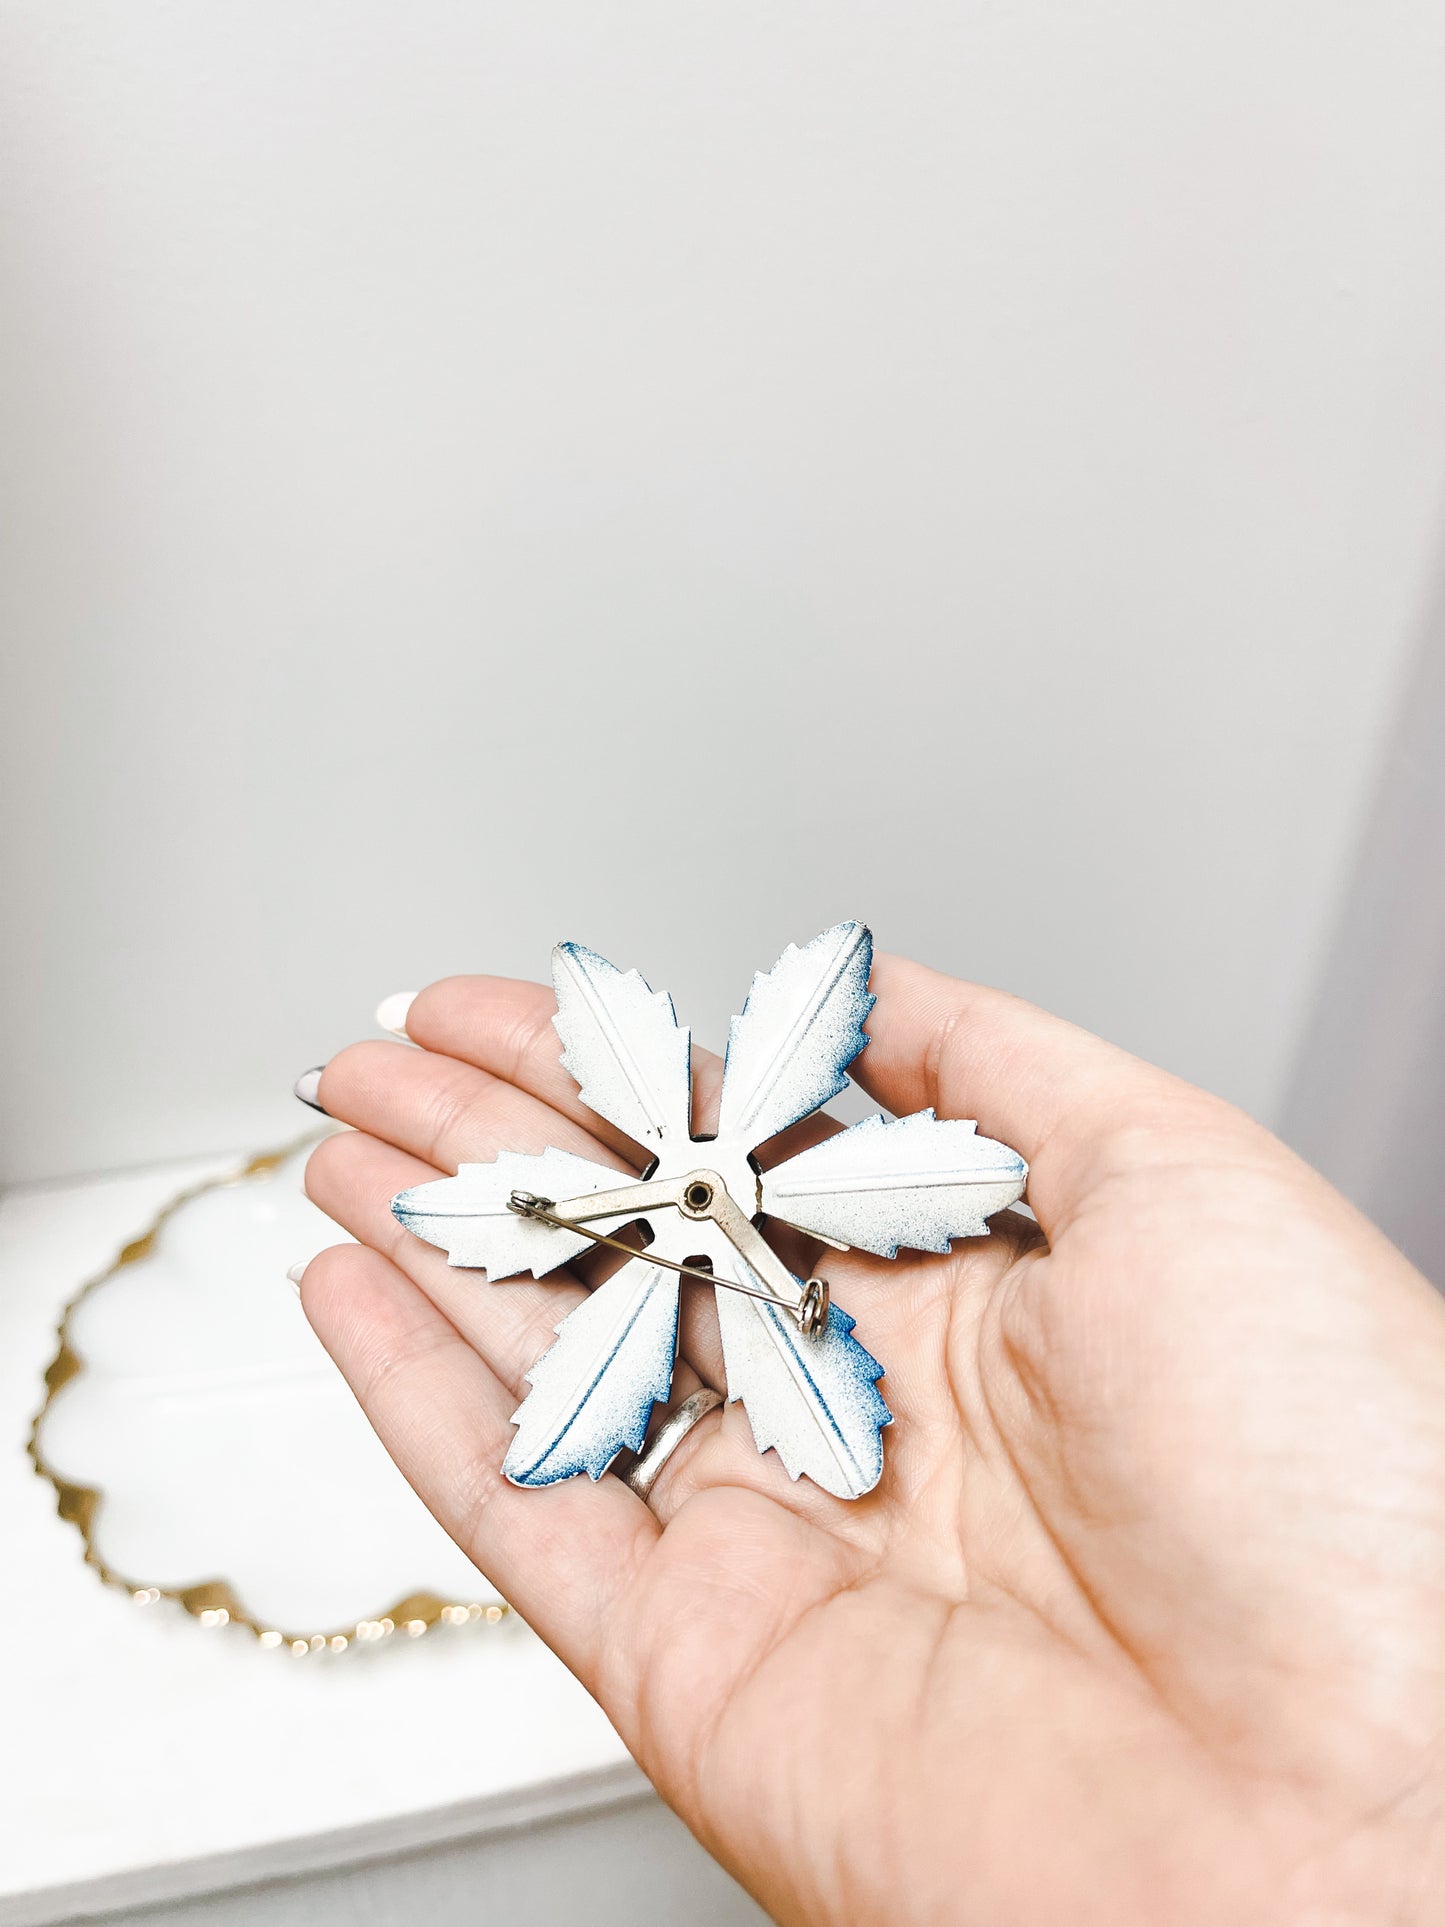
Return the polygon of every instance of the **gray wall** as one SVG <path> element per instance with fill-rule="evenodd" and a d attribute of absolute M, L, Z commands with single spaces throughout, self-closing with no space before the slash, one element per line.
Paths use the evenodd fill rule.
<path fill-rule="evenodd" d="M 1282 1126 L 1291 1141 L 1367 1212 L 1440 1287 L 1445 1288 L 1445 602 L 1442 596 L 1406 691 L 1297 1064 Z"/>
<path fill-rule="evenodd" d="M 842 913 L 870 917 L 884 943 L 1020 989 L 1277 1119 L 1339 917 L 1437 551 L 1445 462 L 1445 138 L 1435 5 L 1012 6 L 449 4 L 70 5 L 13 0 L 0 11 L 0 621 L 8 641 L 4 1171 L 21 1179 L 272 1139 L 292 1129 L 289 1079 L 366 1026 L 376 997 L 460 966 L 536 974 L 557 936 L 576 934 L 669 985 L 714 1038 L 753 967 Z"/>

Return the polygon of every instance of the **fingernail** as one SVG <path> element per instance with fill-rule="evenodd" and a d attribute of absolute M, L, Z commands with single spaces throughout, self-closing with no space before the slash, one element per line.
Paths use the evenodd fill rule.
<path fill-rule="evenodd" d="M 296 1081 L 294 1087 L 294 1095 L 301 1101 L 324 1115 L 328 1115 L 319 1099 L 319 1086 L 325 1065 L 306 1070 Z"/>
<path fill-rule="evenodd" d="M 302 1261 L 289 1267 L 285 1275 L 299 1296 L 303 1277 L 309 1261 Z"/>
<path fill-rule="evenodd" d="M 375 1014 L 375 1022 L 380 1029 L 403 1039 L 407 1039 L 406 1020 L 411 1005 L 418 994 L 414 992 L 399 992 L 386 996 L 377 1007 Z"/>

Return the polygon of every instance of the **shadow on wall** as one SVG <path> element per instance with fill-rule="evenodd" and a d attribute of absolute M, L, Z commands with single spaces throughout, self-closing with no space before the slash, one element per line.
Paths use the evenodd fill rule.
<path fill-rule="evenodd" d="M 1381 771 L 1379 788 L 1296 1067 L 1281 1133 L 1382 1228 L 1440 1289 L 1445 1290 L 1445 594 L 1443 589 L 1436 602 Z"/>

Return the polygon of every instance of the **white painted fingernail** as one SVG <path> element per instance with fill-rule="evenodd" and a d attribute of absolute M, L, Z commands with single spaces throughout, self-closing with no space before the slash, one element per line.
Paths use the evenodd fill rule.
<path fill-rule="evenodd" d="M 375 1022 L 380 1029 L 403 1039 L 407 1039 L 406 1020 L 410 1008 L 418 993 L 409 991 L 390 994 L 381 1001 L 375 1012 Z"/>
<path fill-rule="evenodd" d="M 293 1087 L 295 1096 L 301 1101 L 314 1109 L 326 1113 L 319 1097 L 319 1086 L 325 1066 L 318 1066 L 307 1070 L 298 1077 Z"/>
<path fill-rule="evenodd" d="M 286 1276 L 299 1296 L 303 1277 L 309 1261 L 303 1261 L 294 1264 L 287 1269 Z"/>

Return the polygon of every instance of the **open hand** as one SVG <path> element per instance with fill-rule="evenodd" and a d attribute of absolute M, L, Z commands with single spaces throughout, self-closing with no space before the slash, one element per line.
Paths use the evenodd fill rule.
<path fill-rule="evenodd" d="M 685 1439 L 644 1503 L 614 1476 L 520 1491 L 500 1476 L 527 1372 L 585 1288 L 576 1273 L 488 1286 L 395 1223 L 392 1194 L 503 1150 L 565 1149 L 636 1171 L 643 1155 L 582 1107 L 559 1058 L 549 990 L 482 976 L 434 984 L 410 1005 L 405 1044 L 361 1042 L 325 1067 L 319 1101 L 357 1131 L 328 1138 L 308 1165 L 308 1194 L 358 1240 L 315 1257 L 303 1278 L 304 1307 L 396 1461 L 440 1521 L 596 1696 L 663 1795 L 713 1853 L 782 1921 L 1004 1923 L 1351 1922 L 1441 1919 L 1445 1873 L 1445 1305 L 1383 1237 L 1278 1142 L 1234 1109 L 1019 1001 L 883 956 L 858 1081 L 889 1110 L 971 1118 L 1029 1159 L 1032 1221 L 1010 1214 L 945 1257 L 828 1256 L 828 1279 L 887 1373 L 881 1387 L 894 1414 L 878 1489 L 845 1503 L 758 1455 L 740 1407 L 709 1414 Z M 687 1286 L 673 1402 L 723 1378 L 710 1293 Z M 696 1129 L 705 1129 L 721 1066 L 698 1058 Z"/>

